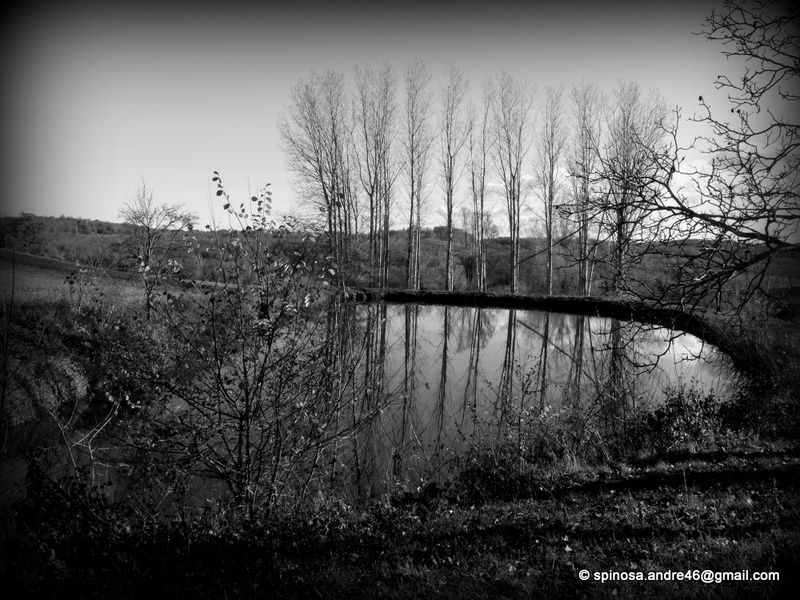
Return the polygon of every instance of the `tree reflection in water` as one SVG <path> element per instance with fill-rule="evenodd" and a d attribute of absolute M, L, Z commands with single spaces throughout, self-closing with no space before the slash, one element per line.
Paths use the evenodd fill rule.
<path fill-rule="evenodd" d="M 388 484 L 410 486 L 448 472 L 450 462 L 477 445 L 509 440 L 526 452 L 547 452 L 557 443 L 577 455 L 589 447 L 609 458 L 626 438 L 629 425 L 638 410 L 661 403 L 666 386 L 689 382 L 705 391 L 725 392 L 730 372 L 726 359 L 695 338 L 654 327 L 608 319 L 552 313 L 485 308 L 371 304 L 342 306 L 350 315 L 336 317 L 335 345 L 328 359 L 335 368 L 337 355 L 354 373 L 340 380 L 363 391 L 360 405 L 354 401 L 345 411 L 354 426 L 367 415 L 376 415 L 352 436 L 347 453 L 340 447 L 331 462 L 347 468 L 354 493 L 361 497 L 385 491 Z"/>

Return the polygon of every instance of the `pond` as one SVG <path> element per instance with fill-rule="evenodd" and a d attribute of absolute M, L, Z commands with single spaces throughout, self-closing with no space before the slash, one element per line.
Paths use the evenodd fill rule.
<path fill-rule="evenodd" d="M 164 500 L 180 485 L 188 486 L 183 494 L 200 502 L 236 492 L 234 475 L 251 470 L 247 491 L 260 500 L 268 493 L 290 504 L 331 492 L 353 501 L 417 488 L 427 483 L 456 478 L 466 462 L 476 456 L 508 456 L 528 465 L 567 460 L 578 464 L 607 463 L 639 451 L 637 430 L 681 385 L 697 398 L 726 398 L 734 388 L 735 372 L 726 356 L 694 336 L 656 326 L 620 320 L 543 311 L 413 304 L 335 302 L 322 317 L 299 321 L 310 337 L 290 333 L 267 357 L 260 352 L 259 337 L 247 338 L 249 354 L 221 353 L 226 362 L 215 371 L 201 345 L 193 355 L 176 351 L 189 366 L 167 374 L 175 393 L 149 405 L 148 412 L 131 411 L 117 421 L 103 444 L 102 461 L 75 443 L 70 457 L 92 467 L 92 477 L 114 484 L 109 493 L 155 503 L 159 510 L 172 510 Z M 241 365 L 260 364 L 269 365 L 250 414 L 255 415 L 245 424 Z M 63 451 L 53 473 L 67 474 L 74 468 Z M 86 439 L 87 433 L 76 430 L 76 439 Z"/>
<path fill-rule="evenodd" d="M 413 488 L 415 483 L 444 477 L 470 449 L 511 443 L 531 454 L 598 453 L 611 457 L 614 444 L 624 443 L 625 433 L 639 416 L 663 403 L 668 390 L 685 386 L 703 395 L 726 396 L 732 383 L 732 368 L 724 355 L 692 335 L 648 325 L 603 318 L 525 310 L 381 303 L 356 306 L 355 318 L 367 398 L 382 398 L 373 418 L 360 431 L 342 468 L 352 468 L 359 494 L 381 493 L 390 484 Z"/>

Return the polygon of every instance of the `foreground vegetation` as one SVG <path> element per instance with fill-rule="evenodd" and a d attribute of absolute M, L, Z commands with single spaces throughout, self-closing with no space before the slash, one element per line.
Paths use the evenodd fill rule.
<path fill-rule="evenodd" d="M 740 393 L 726 401 L 700 396 L 690 389 L 676 390 L 661 409 L 632 416 L 618 439 L 605 439 L 601 447 L 578 449 L 552 431 L 531 428 L 523 454 L 514 435 L 476 446 L 454 466 L 452 478 L 401 486 L 383 497 L 355 497 L 314 478 L 313 492 L 301 497 L 286 490 L 272 502 L 249 503 L 247 494 L 216 493 L 211 500 L 185 484 L 194 471 L 191 447 L 167 446 L 164 428 L 180 426 L 159 416 L 154 391 L 161 381 L 143 367 L 152 358 L 169 374 L 169 302 L 185 307 L 198 292 L 172 283 L 155 305 L 153 322 L 146 322 L 136 281 L 105 271 L 75 271 L 72 265 L 15 257 L 16 306 L 6 308 L 9 345 L 3 361 L 19 380 L 28 372 L 34 419 L 21 413 L 6 442 L 0 569 L 4 580 L 24 597 L 262 597 L 524 597 L 544 592 L 562 597 L 777 597 L 792 588 L 800 554 L 800 518 L 797 501 L 800 460 L 798 433 L 796 322 L 772 318 L 737 339 L 755 355 L 767 356 L 769 368 L 743 383 Z M 582 582 L 579 570 L 641 572 L 694 569 L 779 571 L 780 582 Z M 118 476 L 124 471 L 142 473 L 147 487 L 121 487 Z M 3 281 L 11 281 L 8 254 L 3 262 Z M 105 425 L 110 406 L 116 406 L 114 425 Z M 183 317 L 181 328 L 195 327 Z M 141 440 L 157 445 L 146 451 Z M 126 402 L 108 403 L 128 394 Z"/>
<path fill-rule="evenodd" d="M 189 516 L 157 521 L 138 520 L 121 507 L 110 504 L 103 493 L 70 479 L 53 484 L 34 469 L 29 475 L 29 496 L 5 523 L 2 560 L 4 580 L 33 597 L 134 598 L 169 596 L 191 598 L 313 597 L 318 598 L 372 597 L 523 598 L 546 593 L 562 597 L 666 597 L 757 598 L 782 597 L 796 588 L 800 551 L 800 517 L 797 501 L 800 460 L 797 446 L 714 457 L 661 461 L 654 466 L 619 465 L 601 472 L 570 469 L 558 477 L 529 477 L 521 490 L 503 486 L 500 467 L 477 462 L 445 490 L 428 489 L 393 500 L 373 501 L 357 506 L 326 500 L 291 513 L 242 517 L 218 507 Z M 577 577 L 580 569 L 597 572 L 715 571 L 779 571 L 780 582 L 583 582 Z"/>

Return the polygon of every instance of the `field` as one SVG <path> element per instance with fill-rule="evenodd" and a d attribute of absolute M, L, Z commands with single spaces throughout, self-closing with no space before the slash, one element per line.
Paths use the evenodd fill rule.
<path fill-rule="evenodd" d="M 0 288 L 3 292 L 5 302 L 10 302 L 12 292 L 16 303 L 33 304 L 47 302 L 66 302 L 72 300 L 80 302 L 91 293 L 99 298 L 113 299 L 108 301 L 124 306 L 128 306 L 141 297 L 141 291 L 137 285 L 135 275 L 98 268 L 89 267 L 46 257 L 0 249 Z"/>

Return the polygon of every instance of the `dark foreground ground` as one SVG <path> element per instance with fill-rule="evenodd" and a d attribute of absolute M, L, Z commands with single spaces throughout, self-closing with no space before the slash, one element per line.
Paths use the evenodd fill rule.
<path fill-rule="evenodd" d="M 791 598 L 800 585 L 800 447 L 789 444 L 774 444 L 746 451 L 674 456 L 609 469 L 512 476 L 476 463 L 454 482 L 357 508 L 323 502 L 311 512 L 278 517 L 256 516 L 249 522 L 229 520 L 219 513 L 166 523 L 135 523 L 102 502 L 92 502 L 81 489 L 34 484 L 31 499 L 4 528 L 1 563 L 5 590 L 16 590 L 11 597 L 50 598 L 481 598 L 697 598 Z M 709 584 L 694 580 L 703 572 L 778 572 L 780 581 L 729 581 Z M 599 581 L 621 571 L 631 578 L 672 571 L 672 581 Z M 580 580 L 581 570 L 589 571 L 589 581 Z"/>

